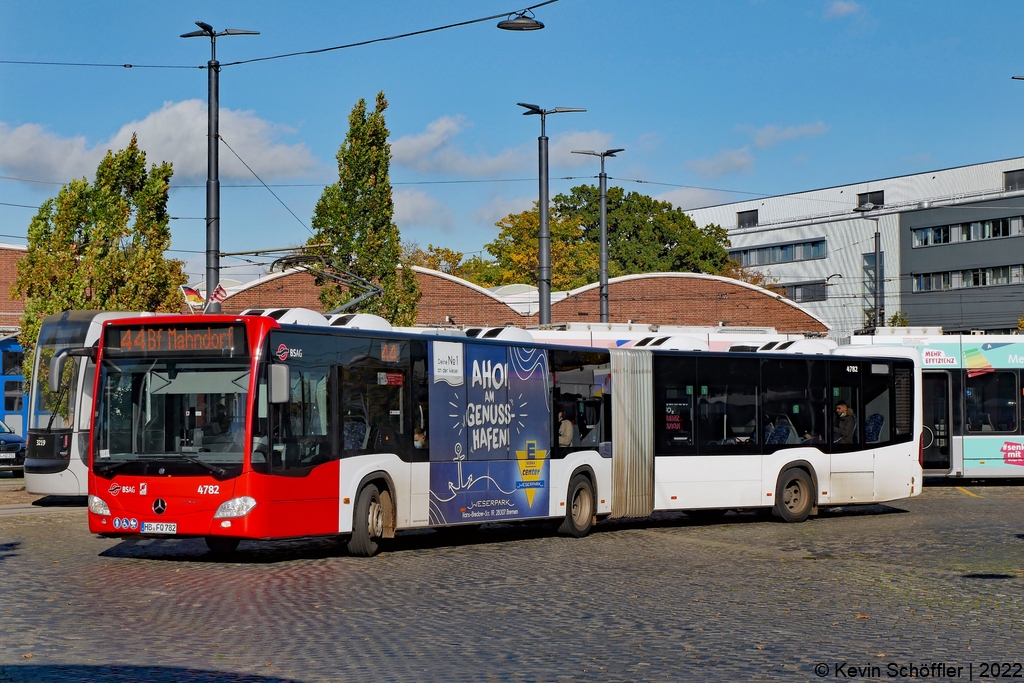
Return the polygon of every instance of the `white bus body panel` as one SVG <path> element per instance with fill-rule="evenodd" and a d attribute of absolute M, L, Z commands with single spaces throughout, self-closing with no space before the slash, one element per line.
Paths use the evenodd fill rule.
<path fill-rule="evenodd" d="M 339 533 L 346 534 L 352 531 L 354 509 L 359 491 L 358 486 L 366 476 L 380 472 L 387 475 L 395 487 L 394 494 L 396 529 L 411 526 L 411 463 L 402 461 L 396 454 L 375 454 L 340 459 L 339 472 Z M 349 504 L 344 502 L 347 497 Z"/>
<path fill-rule="evenodd" d="M 747 507 L 761 505 L 762 455 L 712 455 L 708 456 L 660 456 L 654 458 L 655 476 L 654 508 L 658 510 L 679 509 Z"/>
<path fill-rule="evenodd" d="M 611 512 L 611 478 L 612 458 L 602 458 L 596 451 L 589 450 L 568 453 L 565 458 L 551 459 L 549 466 L 550 479 L 549 486 L 549 517 L 563 517 L 566 513 L 568 490 L 571 475 L 579 468 L 589 466 L 593 471 L 595 476 L 596 514 L 606 514 Z"/>

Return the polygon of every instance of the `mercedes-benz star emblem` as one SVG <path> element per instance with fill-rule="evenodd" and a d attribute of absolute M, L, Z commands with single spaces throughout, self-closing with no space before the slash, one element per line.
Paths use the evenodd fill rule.
<path fill-rule="evenodd" d="M 159 498 L 154 501 L 153 507 L 153 511 L 159 515 L 164 513 L 166 509 L 166 503 L 163 498 Z"/>

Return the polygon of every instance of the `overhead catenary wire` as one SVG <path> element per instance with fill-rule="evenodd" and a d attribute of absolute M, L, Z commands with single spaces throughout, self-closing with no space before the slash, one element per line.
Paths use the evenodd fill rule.
<path fill-rule="evenodd" d="M 287 53 L 230 62 L 220 63 L 221 68 L 262 62 L 294 57 L 324 53 L 437 32 L 506 17 L 517 12 L 536 9 L 559 1 L 557 0 L 547 0 L 525 8 L 508 11 L 493 15 L 395 35 L 322 48 Z M 190 65 L 70 62 L 34 60 L 0 60 L 0 64 L 20 66 L 51 66 L 101 68 L 142 69 L 207 69 L 209 65 Z"/>
<path fill-rule="evenodd" d="M 222 135 L 218 135 L 220 142 L 224 144 L 232 153 L 267 190 L 306 230 L 315 235 L 315 234 L 295 213 L 260 177 L 239 155 L 227 142 Z"/>

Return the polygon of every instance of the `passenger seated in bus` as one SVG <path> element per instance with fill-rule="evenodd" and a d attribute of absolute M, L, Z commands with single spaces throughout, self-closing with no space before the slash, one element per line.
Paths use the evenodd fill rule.
<path fill-rule="evenodd" d="M 427 440 L 426 435 L 422 429 L 415 426 L 413 434 L 413 446 L 417 449 L 427 449 Z"/>
<path fill-rule="evenodd" d="M 845 401 L 840 400 L 836 405 L 836 414 L 833 423 L 835 437 L 835 441 L 842 444 L 853 444 L 857 425 L 856 416 Z"/>
<path fill-rule="evenodd" d="M 573 435 L 573 426 L 571 422 L 565 418 L 563 411 L 559 411 L 558 416 L 559 423 L 558 438 L 558 443 L 560 447 L 568 447 L 572 445 Z"/>

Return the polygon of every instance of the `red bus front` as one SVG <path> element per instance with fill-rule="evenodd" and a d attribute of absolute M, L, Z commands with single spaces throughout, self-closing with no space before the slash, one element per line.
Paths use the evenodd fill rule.
<path fill-rule="evenodd" d="M 105 326 L 98 354 L 89 474 L 89 526 L 93 533 L 128 537 L 206 537 L 213 547 L 231 548 L 241 538 L 265 538 L 337 532 L 337 463 L 323 463 L 312 476 L 272 486 L 268 463 L 274 456 L 270 436 L 287 428 L 286 406 L 269 403 L 266 337 L 278 324 L 270 318 L 224 316 L 174 317 L 110 322 Z M 301 522 L 303 517 L 323 520 L 322 529 Z M 293 514 L 280 516 L 284 506 Z"/>

